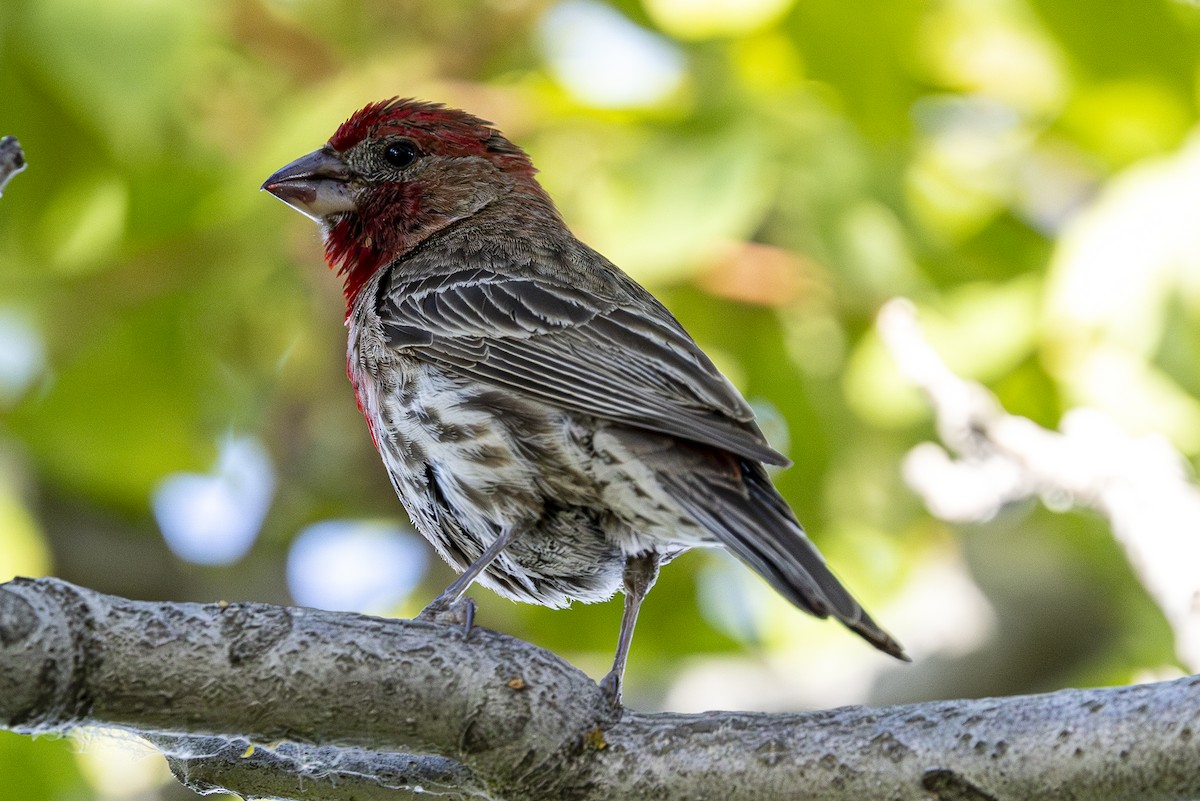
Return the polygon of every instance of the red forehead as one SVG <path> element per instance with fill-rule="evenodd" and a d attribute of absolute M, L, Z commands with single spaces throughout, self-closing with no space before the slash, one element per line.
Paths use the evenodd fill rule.
<path fill-rule="evenodd" d="M 467 113 L 448 108 L 440 104 L 397 98 L 393 98 L 365 106 L 350 116 L 337 130 L 328 142 L 336 151 L 345 151 L 367 138 L 390 134 L 397 134 L 410 137 L 427 153 L 483 153 L 488 150 L 487 143 L 496 133 L 490 124 Z"/>

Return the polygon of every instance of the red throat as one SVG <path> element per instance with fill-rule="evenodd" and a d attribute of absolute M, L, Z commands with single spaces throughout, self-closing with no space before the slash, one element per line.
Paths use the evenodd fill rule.
<path fill-rule="evenodd" d="M 415 239 L 419 239 L 428 220 L 419 198 L 420 190 L 416 184 L 398 183 L 364 198 L 365 205 L 356 213 L 343 214 L 328 228 L 325 238 L 325 255 L 328 265 L 343 278 L 348 317 L 363 288 L 379 270 L 404 255 Z"/>
<path fill-rule="evenodd" d="M 363 229 L 362 219 L 357 215 L 343 215 L 325 234 L 325 261 L 344 281 L 343 291 L 347 302 L 347 318 L 351 314 L 355 302 L 364 286 L 384 264 L 386 255 Z"/>

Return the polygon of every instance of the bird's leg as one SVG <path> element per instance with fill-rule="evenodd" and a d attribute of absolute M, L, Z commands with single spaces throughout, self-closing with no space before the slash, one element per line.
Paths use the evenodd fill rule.
<path fill-rule="evenodd" d="M 436 620 L 451 611 L 457 612 L 464 595 L 474 581 L 514 539 L 516 531 L 514 527 L 502 531 L 483 553 L 438 596 L 429 603 L 416 618 L 422 620 Z M 465 604 L 465 608 L 461 609 L 461 621 L 464 627 L 464 637 L 469 636 L 474 618 L 474 604 L 467 598 Z"/>
<path fill-rule="evenodd" d="M 600 682 L 600 686 L 613 707 L 619 707 L 621 699 L 621 684 L 636 622 L 641 603 L 657 579 L 660 561 L 659 555 L 652 551 L 627 557 L 623 575 L 624 593 L 624 610 L 618 637 L 618 641 L 612 669 Z"/>

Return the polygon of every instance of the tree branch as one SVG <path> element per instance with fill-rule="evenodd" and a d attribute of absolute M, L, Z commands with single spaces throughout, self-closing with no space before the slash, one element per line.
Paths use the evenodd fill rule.
<path fill-rule="evenodd" d="M 805 714 L 612 714 L 593 681 L 545 650 L 480 628 L 466 640 L 458 629 L 432 624 L 255 604 L 211 605 L 136 602 L 97 593 L 53 579 L 19 579 L 0 586 L 0 726 L 27 733 L 62 731 L 85 724 L 117 726 L 146 735 L 167 753 L 178 778 L 203 792 L 223 788 L 251 797 L 405 799 L 433 790 L 453 799 L 719 799 L 729 801 L 795 798 L 800 787 L 808 799 L 1090 799 L 1189 799 L 1200 795 L 1200 678 L 1104 690 L 1067 691 L 1041 696 L 931 703 L 878 709 L 851 707 Z"/>
<path fill-rule="evenodd" d="M 1055 509 L 1076 505 L 1091 508 L 1105 516 L 1140 580 L 1162 610 L 1174 632 L 1178 657 L 1192 670 L 1200 672 L 1200 490 L 1190 480 L 1186 460 L 1161 437 L 1132 437 L 1099 410 L 1083 408 L 1070 411 L 1063 417 L 1061 433 L 1045 430 L 1026 418 L 1008 414 L 985 387 L 954 375 L 924 338 L 911 302 L 895 299 L 884 306 L 878 317 L 878 330 L 904 375 L 926 393 L 934 409 L 940 438 L 961 457 L 956 459 L 935 443 L 925 443 L 912 450 L 905 462 L 905 477 L 934 515 L 952 522 L 987 521 L 1008 503 L 1039 496 Z"/>
<path fill-rule="evenodd" d="M 146 738 L 164 753 L 174 775 L 183 784 L 200 793 L 234 791 L 252 798 L 318 798 L 322 801 L 366 801 L 428 798 L 431 794 L 455 799 L 488 798 L 475 776 L 461 764 L 449 758 L 363 751 L 359 749 L 315 746 L 285 742 L 268 747 L 253 745 L 244 738 L 230 740 L 219 737 L 153 734 Z"/>
<path fill-rule="evenodd" d="M 24 170 L 27 165 L 23 152 L 17 139 L 11 136 L 0 137 L 0 196 L 2 196 L 9 180 L 18 173 Z"/>

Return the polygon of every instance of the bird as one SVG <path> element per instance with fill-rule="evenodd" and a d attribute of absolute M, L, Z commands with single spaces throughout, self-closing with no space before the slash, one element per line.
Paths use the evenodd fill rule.
<path fill-rule="evenodd" d="M 421 612 L 424 619 L 452 612 L 475 582 L 513 600 L 560 608 L 574 602 L 600 602 L 622 591 L 625 600 L 613 664 L 599 686 L 616 706 L 639 609 L 663 565 L 691 547 L 725 547 L 793 605 L 820 618 L 833 617 L 879 650 L 907 662 L 901 645 L 875 622 L 834 575 L 771 480 L 766 467 L 791 462 L 768 443 L 750 406 L 662 303 L 606 258 L 574 236 L 540 182 L 529 156 L 488 121 L 439 103 L 396 97 L 366 105 L 349 116 L 322 147 L 278 169 L 261 188 L 321 225 L 326 263 L 343 279 L 348 333 L 347 374 L 393 487 L 414 526 L 460 575 Z"/>

